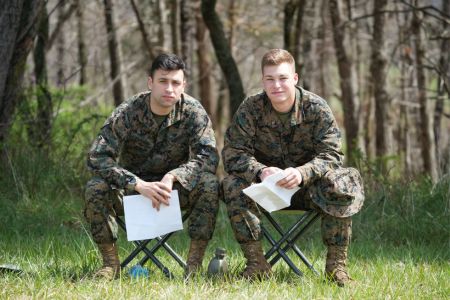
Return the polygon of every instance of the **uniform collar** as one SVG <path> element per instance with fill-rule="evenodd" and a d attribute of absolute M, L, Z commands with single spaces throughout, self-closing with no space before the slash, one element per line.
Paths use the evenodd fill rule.
<path fill-rule="evenodd" d="M 162 128 L 168 127 L 178 122 L 182 119 L 182 114 L 184 110 L 185 98 L 184 94 L 182 94 L 180 100 L 176 103 L 174 107 L 168 115 L 167 117 L 161 125 L 161 129 Z M 149 92 L 145 101 L 146 104 L 144 110 L 144 115 L 149 119 L 150 119 L 152 124 L 156 124 L 156 122 L 154 118 L 154 114 L 151 112 L 150 101 L 151 96 L 151 92 Z"/>
<path fill-rule="evenodd" d="M 296 86 L 295 97 L 295 101 L 292 109 L 291 110 L 292 114 L 291 115 L 290 125 L 295 126 L 301 124 L 303 120 L 303 95 L 304 97 L 303 89 L 300 87 Z M 274 122 L 273 121 L 279 119 L 276 115 L 277 113 L 274 109 L 266 92 L 264 92 L 264 109 L 267 114 L 271 116 L 274 116 L 273 120 L 266 120 L 268 121 L 268 122 L 273 124 Z"/>

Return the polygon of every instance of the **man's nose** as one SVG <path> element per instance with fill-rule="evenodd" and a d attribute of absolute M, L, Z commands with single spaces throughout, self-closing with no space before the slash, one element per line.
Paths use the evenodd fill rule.
<path fill-rule="evenodd" d="M 169 91 L 173 91 L 173 85 L 170 83 L 168 83 L 166 87 L 166 90 Z"/>

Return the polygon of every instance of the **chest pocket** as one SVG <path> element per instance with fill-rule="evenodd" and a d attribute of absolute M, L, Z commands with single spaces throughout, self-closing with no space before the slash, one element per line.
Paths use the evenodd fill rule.
<path fill-rule="evenodd" d="M 125 151 L 130 152 L 138 152 L 142 154 L 143 155 L 150 153 L 153 149 L 155 144 L 156 137 L 151 134 L 145 134 L 131 133 L 127 139 L 125 146 Z"/>
<path fill-rule="evenodd" d="M 254 146 L 255 155 L 256 159 L 264 161 L 276 159 L 280 157 L 281 153 L 281 136 L 279 130 L 276 126 L 264 125 L 257 128 L 255 137 Z"/>
<path fill-rule="evenodd" d="M 184 130 L 181 127 L 176 130 L 169 130 L 164 136 L 164 140 L 161 141 L 161 149 L 158 150 L 166 153 L 169 160 L 178 162 L 187 160 L 189 155 L 189 143 L 190 137 L 188 133 Z"/>

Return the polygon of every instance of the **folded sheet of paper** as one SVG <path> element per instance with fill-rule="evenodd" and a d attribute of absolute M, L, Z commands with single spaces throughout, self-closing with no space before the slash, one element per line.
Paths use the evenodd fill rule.
<path fill-rule="evenodd" d="M 128 241 L 151 239 L 168 233 L 183 229 L 183 225 L 182 220 L 179 199 L 177 190 L 173 190 L 171 194 L 170 205 L 168 206 L 161 204 L 159 211 L 152 207 L 152 203 L 151 200 L 141 195 L 124 196 L 124 208 L 127 237 Z"/>
<path fill-rule="evenodd" d="M 300 189 L 298 187 L 291 189 L 287 189 L 276 185 L 277 182 L 285 177 L 284 172 L 280 171 L 265 178 L 263 182 L 256 184 L 254 184 L 243 190 L 244 193 L 251 198 L 267 211 L 270 212 L 282 209 L 291 205 L 291 197 Z"/>

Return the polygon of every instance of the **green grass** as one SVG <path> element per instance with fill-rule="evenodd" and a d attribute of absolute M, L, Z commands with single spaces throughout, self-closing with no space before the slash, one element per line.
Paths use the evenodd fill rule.
<path fill-rule="evenodd" d="M 244 259 L 234 238 L 223 205 L 221 208 L 215 234 L 206 254 L 204 268 L 213 255 L 215 247 L 226 247 L 231 272 L 225 280 L 214 280 L 201 277 L 185 282 L 182 278 L 182 269 L 162 251 L 160 258 L 176 275 L 176 279 L 168 280 L 153 265 L 147 264 L 150 271 L 150 279 L 131 279 L 124 270 L 121 279 L 111 282 L 90 279 L 90 275 L 100 266 L 100 258 L 87 230 L 82 214 L 82 185 L 87 175 L 72 167 L 71 162 L 53 161 L 36 153 L 32 155 L 11 151 L 9 167 L 0 174 L 0 263 L 16 264 L 23 269 L 24 274 L 0 274 L 0 299 L 34 298 L 77 299 L 129 298 L 136 299 L 183 299 L 296 299 L 448 299 L 450 292 L 450 232 L 449 220 L 450 178 L 445 178 L 434 187 L 428 180 L 407 183 L 379 184 L 366 177 L 368 190 L 366 203 L 361 213 L 354 217 L 353 238 L 350 250 L 349 271 L 355 281 L 352 286 L 341 288 L 323 281 L 324 258 L 326 249 L 321 243 L 319 222 L 302 240 L 302 248 L 322 276 L 317 277 L 301 265 L 306 276 L 299 278 L 283 263 L 276 264 L 272 278 L 259 282 L 244 280 L 236 275 L 244 268 Z M 185 258 L 189 242 L 186 232 L 177 232 L 169 243 Z M 119 244 L 121 258 L 125 257 L 133 248 L 122 234 Z"/>

